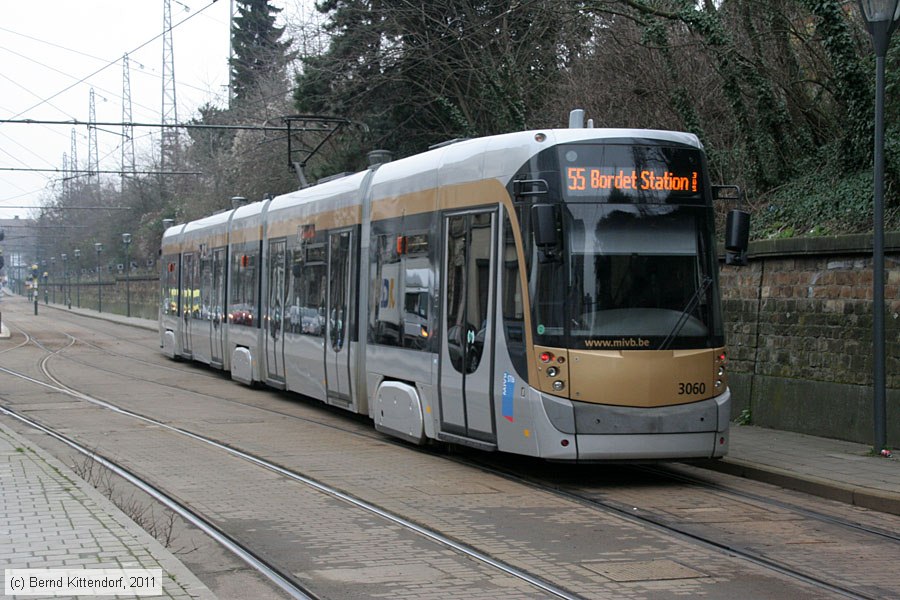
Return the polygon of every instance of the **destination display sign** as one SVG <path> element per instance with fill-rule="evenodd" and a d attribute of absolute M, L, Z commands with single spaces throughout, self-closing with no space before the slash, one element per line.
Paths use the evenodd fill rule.
<path fill-rule="evenodd" d="M 561 147 L 559 152 L 561 184 L 564 197 L 574 202 L 703 204 L 705 178 L 702 154 L 699 150 L 677 147 L 618 144 L 581 144 Z"/>
<path fill-rule="evenodd" d="M 699 192 L 699 171 L 693 171 L 684 175 L 673 173 L 669 171 L 633 170 L 628 171 L 621 169 L 615 172 L 597 167 L 568 167 L 567 172 L 567 189 L 571 192 L 580 192 L 592 190 L 619 190 Z"/>

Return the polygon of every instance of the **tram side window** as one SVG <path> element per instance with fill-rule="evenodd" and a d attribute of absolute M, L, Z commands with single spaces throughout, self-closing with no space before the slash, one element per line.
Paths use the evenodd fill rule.
<path fill-rule="evenodd" d="M 351 258 L 350 251 L 351 233 L 347 231 L 329 235 L 329 269 L 330 273 L 329 290 L 329 310 L 328 314 L 330 342 L 333 350 L 340 351 L 346 342 L 350 325 L 351 315 L 349 310 Z"/>
<path fill-rule="evenodd" d="M 431 264 L 427 255 L 403 257 L 403 347 L 419 350 L 430 350 L 430 341 L 433 328 L 430 322 L 429 304 L 433 289 L 433 282 Z M 427 251 L 427 245 L 422 251 Z"/>
<path fill-rule="evenodd" d="M 504 245 L 502 261 L 503 269 L 502 281 L 503 285 L 501 301 L 506 341 L 511 360 L 518 373 L 524 378 L 527 373 L 527 366 L 525 358 L 525 351 L 524 306 L 518 258 L 512 226 L 510 218 L 506 216 L 504 220 Z"/>
<path fill-rule="evenodd" d="M 291 277 L 288 312 L 286 316 L 289 332 L 318 337 L 323 337 L 325 329 L 325 309 L 327 268 L 324 259 L 324 244 L 311 244 L 293 249 L 291 259 Z"/>
<path fill-rule="evenodd" d="M 432 262 L 429 257 L 430 239 L 427 232 L 416 229 L 380 235 L 374 238 L 371 257 L 373 278 L 370 294 L 370 308 L 369 338 L 372 343 L 425 351 L 430 351 L 433 327 L 430 308 L 434 283 Z"/>
<path fill-rule="evenodd" d="M 288 265 L 287 278 L 287 289 L 285 299 L 285 313 L 284 318 L 286 334 L 295 334 L 300 333 L 301 329 L 300 306 L 300 297 L 301 287 L 300 283 L 303 265 L 301 248 L 290 248 L 287 252 L 287 261 Z"/>
<path fill-rule="evenodd" d="M 195 284 L 198 280 L 198 257 L 193 253 L 185 253 L 182 255 L 181 276 L 181 315 L 186 318 L 195 316 L 199 312 L 199 308 L 196 303 L 198 296 L 198 291 Z"/>
<path fill-rule="evenodd" d="M 380 235 L 375 238 L 376 242 L 374 253 L 374 274 L 370 296 L 373 306 L 369 308 L 372 316 L 371 333 L 372 341 L 377 344 L 396 346 L 402 346 L 402 341 L 400 332 L 401 322 L 401 305 L 399 300 L 401 267 L 400 259 L 397 253 L 393 235 Z"/>
<path fill-rule="evenodd" d="M 258 247 L 253 244 L 240 247 L 236 247 L 232 255 L 231 268 L 231 277 L 232 285 L 230 289 L 229 310 L 229 322 L 234 325 L 253 327 L 258 326 L 257 309 L 259 254 Z"/>
<path fill-rule="evenodd" d="M 179 316 L 179 297 L 180 293 L 178 281 L 178 255 L 167 255 L 162 258 L 161 265 L 162 271 L 161 284 L 161 310 L 163 315 L 174 316 Z"/>
<path fill-rule="evenodd" d="M 517 208 L 517 213 L 523 226 L 522 231 L 522 239 L 525 251 L 525 266 L 528 277 L 528 283 L 532 305 L 532 327 L 539 343 L 552 346 L 564 346 L 565 322 L 565 294 L 560 291 L 568 289 L 567 273 L 556 254 L 551 254 L 539 249 L 533 241 L 533 229 L 530 210 Z"/>
<path fill-rule="evenodd" d="M 210 255 L 201 255 L 199 266 L 199 284 L 195 290 L 196 295 L 195 302 L 197 308 L 194 313 L 194 318 L 201 320 L 210 320 L 212 311 L 210 305 L 210 299 L 212 298 L 213 278 L 212 259 Z"/>

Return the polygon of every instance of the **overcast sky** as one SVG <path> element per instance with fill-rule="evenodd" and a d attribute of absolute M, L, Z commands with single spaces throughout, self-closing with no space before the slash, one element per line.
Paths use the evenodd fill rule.
<path fill-rule="evenodd" d="M 123 114 L 123 54 L 129 54 L 133 122 L 160 123 L 162 102 L 163 0 L 43 0 L 32 3 L 8 0 L 4 2 L 0 30 L 0 119 L 71 120 L 88 121 L 90 88 L 95 90 L 97 122 L 121 122 Z M 185 121 L 196 115 L 196 108 L 208 102 L 225 107 L 227 94 L 230 0 L 172 0 L 173 45 L 178 121 Z M 0 168 L 62 169 L 63 153 L 71 154 L 72 125 L 0 124 Z M 13 172 L 0 169 L 0 218 L 25 217 L 34 212 L 13 206 L 37 206 L 52 195 L 54 182 L 59 182 L 59 173 Z M 107 127 L 98 130 L 100 169 L 118 170 L 121 160 L 121 128 Z M 79 168 L 86 168 L 88 156 L 88 127 L 75 127 Z M 136 129 L 138 164 L 149 151 L 149 135 L 159 136 L 159 129 Z"/>

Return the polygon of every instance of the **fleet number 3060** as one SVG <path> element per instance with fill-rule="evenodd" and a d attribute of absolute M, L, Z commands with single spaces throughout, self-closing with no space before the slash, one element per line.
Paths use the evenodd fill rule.
<path fill-rule="evenodd" d="M 706 384 L 701 382 L 683 382 L 678 384 L 678 395 L 700 395 L 706 393 Z"/>

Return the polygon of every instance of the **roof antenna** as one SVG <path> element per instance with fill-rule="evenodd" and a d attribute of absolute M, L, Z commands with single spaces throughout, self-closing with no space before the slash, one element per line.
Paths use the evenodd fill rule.
<path fill-rule="evenodd" d="M 584 123 L 585 111 L 582 109 L 575 109 L 570 112 L 569 119 L 569 128 L 584 128 Z"/>

